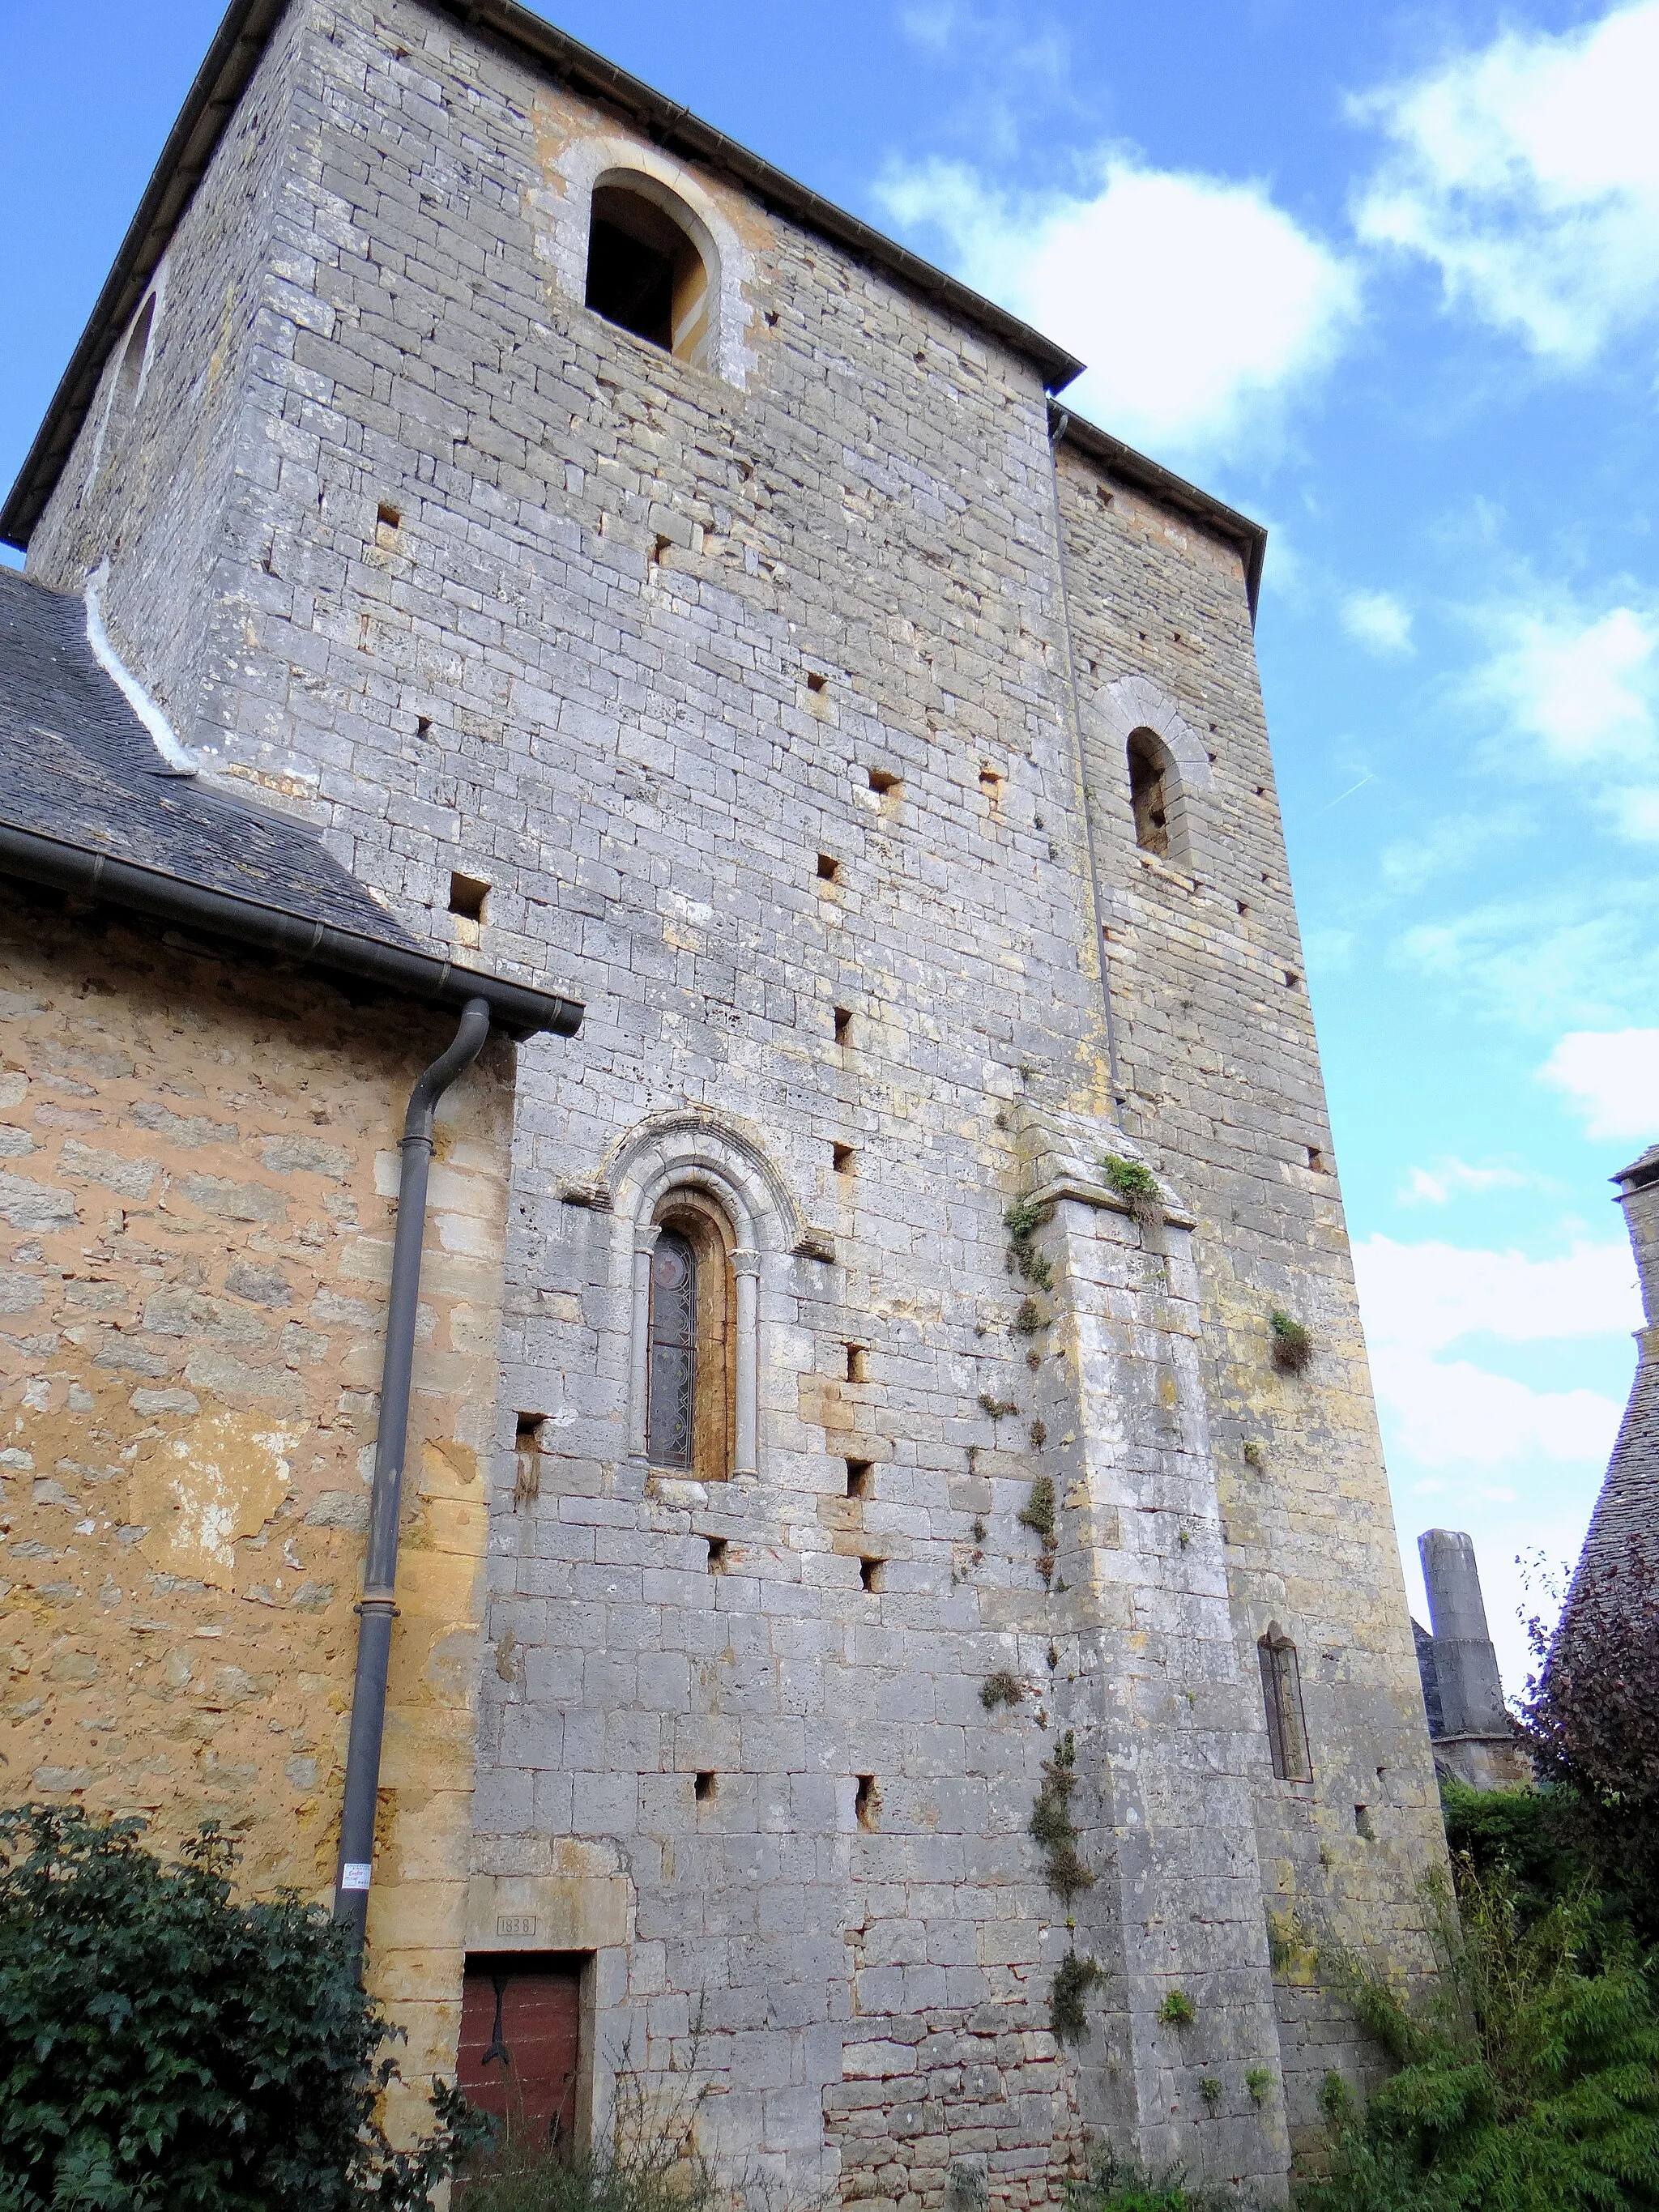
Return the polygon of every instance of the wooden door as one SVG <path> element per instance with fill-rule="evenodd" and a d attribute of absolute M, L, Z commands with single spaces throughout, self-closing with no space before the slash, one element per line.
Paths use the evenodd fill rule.
<path fill-rule="evenodd" d="M 459 2051 L 459 2085 L 471 2103 L 507 2124 L 508 2141 L 516 2148 L 568 2147 L 574 2142 L 580 2057 L 580 1978 L 584 1954 L 566 1953 L 471 1954 L 466 1964 Z"/>

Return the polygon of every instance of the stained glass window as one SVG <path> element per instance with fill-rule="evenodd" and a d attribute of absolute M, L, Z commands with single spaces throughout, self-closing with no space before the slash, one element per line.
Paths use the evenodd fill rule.
<path fill-rule="evenodd" d="M 647 1454 L 652 1465 L 690 1470 L 693 1463 L 696 1368 L 696 1260 L 690 1242 L 680 1233 L 667 1230 L 659 1236 L 651 1261 L 647 1426 Z"/>

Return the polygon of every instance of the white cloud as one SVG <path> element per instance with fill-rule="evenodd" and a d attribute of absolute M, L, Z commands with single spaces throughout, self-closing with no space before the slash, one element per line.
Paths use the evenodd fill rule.
<path fill-rule="evenodd" d="M 1412 1166 L 1406 1182 L 1396 1195 L 1400 1203 L 1446 1204 L 1456 1194 L 1482 1194 L 1493 1189 L 1527 1188 L 1534 1179 L 1524 1172 L 1507 1166 L 1479 1167 L 1451 1155 L 1437 1159 L 1431 1167 Z"/>
<path fill-rule="evenodd" d="M 1389 890 L 1410 895 L 1431 882 L 1469 867 L 1496 843 L 1528 835 L 1534 826 L 1533 817 L 1522 808 L 1487 806 L 1481 810 L 1431 819 L 1413 837 L 1392 842 L 1382 850 L 1379 865 L 1382 878 Z"/>
<path fill-rule="evenodd" d="M 1659 311 L 1659 131 L 1655 120 L 1655 86 L 1659 83 L 1659 0 L 1640 0 L 1562 35 L 1507 30 L 1483 49 L 1457 56 L 1403 83 L 1382 88 L 1350 103 L 1352 115 L 1385 132 L 1392 148 L 1359 198 L 1354 220 L 1362 240 L 1425 257 L 1439 269 L 1446 299 L 1519 336 L 1537 355 L 1568 368 L 1587 364 L 1614 335 Z"/>
<path fill-rule="evenodd" d="M 1404 1244 L 1378 1233 L 1355 1247 L 1354 1255 L 1368 1336 L 1374 1351 L 1380 1347 L 1431 1355 L 1471 1334 L 1486 1334 L 1511 1343 L 1577 1339 L 1622 1334 L 1642 1325 L 1633 1260 L 1626 1243 L 1577 1243 L 1565 1256 L 1535 1261 L 1517 1252 L 1461 1248 L 1437 1240 Z"/>
<path fill-rule="evenodd" d="M 1540 1072 L 1541 1078 L 1564 1092 L 1583 1121 L 1586 1134 L 1593 1139 L 1659 1139 L 1659 1029 L 1629 1028 L 1616 1031 L 1573 1031 L 1563 1036 Z"/>
<path fill-rule="evenodd" d="M 1565 766 L 1614 759 L 1644 761 L 1653 752 L 1659 687 L 1659 620 L 1621 605 L 1591 621 L 1555 612 L 1497 611 L 1486 618 L 1494 650 L 1470 682 L 1473 695 L 1498 707 L 1516 726 L 1538 740 L 1547 761 Z"/>
<path fill-rule="evenodd" d="M 1540 876 L 1526 894 L 1490 902 L 1416 926 L 1401 934 L 1391 957 L 1432 984 L 1442 1005 L 1503 1020 L 1521 1030 L 1553 1037 L 1572 1026 L 1615 1028 L 1638 1018 L 1659 1000 L 1659 883 L 1653 876 L 1621 878 L 1603 872 L 1577 882 L 1551 883 Z"/>
<path fill-rule="evenodd" d="M 1425 1467 L 1490 1468 L 1535 1456 L 1597 1468 L 1606 1464 L 1623 1411 L 1615 1401 L 1589 1389 L 1545 1392 L 1462 1360 L 1445 1363 L 1395 1346 L 1383 1346 L 1371 1353 L 1372 1376 L 1393 1447 Z"/>
<path fill-rule="evenodd" d="M 1343 630 L 1367 650 L 1378 655 L 1408 654 L 1415 650 L 1411 636 L 1412 616 L 1399 599 L 1384 591 L 1358 590 L 1347 595 L 1341 604 L 1340 616 Z"/>
<path fill-rule="evenodd" d="M 940 161 L 889 173 L 878 192 L 890 216 L 907 231 L 929 226 L 944 234 L 951 263 L 968 282 L 1010 307 L 1091 365 L 1075 389 L 1079 403 L 1116 434 L 1154 448 L 1206 454 L 1237 449 L 1257 439 L 1286 395 L 1316 378 L 1334 361 L 1358 310 L 1357 284 L 1346 265 L 1273 204 L 1265 187 L 1195 173 L 1151 170 L 1120 149 L 1095 155 L 1080 191 L 1014 199 L 964 164 Z"/>
<path fill-rule="evenodd" d="M 1511 1343 L 1592 1338 L 1627 1332 L 1641 1323 L 1640 1303 L 1628 1246 L 1579 1244 L 1561 1259 L 1533 1261 L 1519 1253 L 1462 1249 L 1438 1242 L 1407 1244 L 1376 1234 L 1355 1248 L 1354 1256 L 1374 1382 L 1391 1446 L 1425 1468 L 1493 1468 L 1538 1457 L 1598 1468 L 1606 1462 L 1623 1410 L 1616 1402 L 1591 1389 L 1548 1391 L 1487 1370 L 1467 1357 L 1444 1360 L 1435 1356 L 1464 1338 L 1486 1334 Z"/>

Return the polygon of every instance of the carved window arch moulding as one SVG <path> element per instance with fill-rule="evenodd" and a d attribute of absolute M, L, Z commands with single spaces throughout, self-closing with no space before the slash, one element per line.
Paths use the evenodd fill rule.
<path fill-rule="evenodd" d="M 692 1249 L 696 1276 L 695 1346 L 689 1365 L 703 1369 L 701 1384 L 692 1376 L 690 1444 L 664 1470 L 708 1480 L 758 1480 L 763 1279 L 780 1273 L 794 1254 L 813 1252 L 815 1233 L 805 1229 L 787 1185 L 766 1156 L 744 1134 L 708 1115 L 678 1114 L 656 1118 L 624 1140 L 604 1178 L 611 1199 L 619 1268 L 626 1268 L 631 1304 L 629 1433 L 630 1455 L 652 1466 L 653 1443 L 669 1433 L 655 1419 L 673 1366 L 665 1332 L 653 1326 L 653 1263 L 660 1238 L 669 1233 Z M 653 1376 L 653 1352 L 661 1380 Z"/>

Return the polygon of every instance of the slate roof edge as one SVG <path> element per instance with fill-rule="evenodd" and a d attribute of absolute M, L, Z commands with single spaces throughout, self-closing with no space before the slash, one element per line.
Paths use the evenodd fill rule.
<path fill-rule="evenodd" d="M 87 324 L 0 515 L 0 541 L 24 550 L 86 418 L 108 354 L 131 318 L 289 0 L 231 0 L 170 134 Z M 537 59 L 556 77 L 635 116 L 657 143 L 724 171 L 775 209 L 836 241 L 998 338 L 1039 368 L 1048 392 L 1060 390 L 1083 371 L 1083 362 L 1027 324 L 803 185 L 514 0 L 430 0 L 440 11 Z"/>
<path fill-rule="evenodd" d="M 1187 513 L 1207 528 L 1237 545 L 1243 558 L 1247 593 L 1252 624 L 1256 616 L 1267 535 L 1267 528 L 1143 455 L 1096 425 L 1050 400 L 1050 428 L 1056 443 L 1066 439 L 1118 477 L 1172 507 Z"/>
<path fill-rule="evenodd" d="M 380 940 L 301 915 L 201 885 L 158 870 L 9 824 L 0 823 L 0 871 L 89 899 L 99 899 L 286 957 L 298 963 L 356 976 L 405 997 L 457 1008 L 480 996 L 489 1004 L 492 1020 L 517 1039 L 547 1031 L 566 1037 L 577 1032 L 585 1010 L 581 1002 L 488 974 L 412 946 Z"/>

